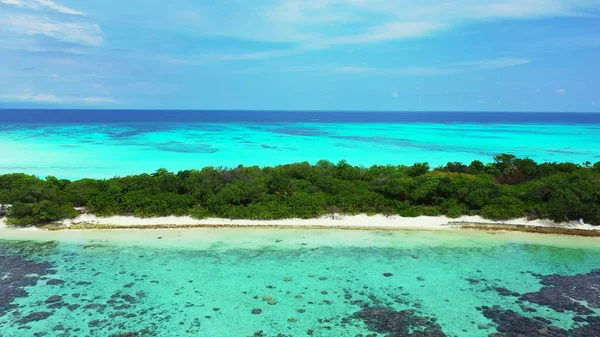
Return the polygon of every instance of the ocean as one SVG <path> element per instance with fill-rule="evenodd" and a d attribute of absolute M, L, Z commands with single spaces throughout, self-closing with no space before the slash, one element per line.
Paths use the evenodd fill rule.
<path fill-rule="evenodd" d="M 466 163 L 475 160 L 490 162 L 496 154 L 509 153 L 539 161 L 566 161 L 579 163 L 600 161 L 600 114 L 552 113 L 418 112 L 221 111 L 106 110 L 0 110 L 0 174 L 16 172 L 71 179 L 88 178 L 103 178 L 153 172 L 160 168 L 176 171 L 211 166 L 234 167 L 241 165 L 267 166 L 307 161 L 313 164 L 320 160 L 338 161 L 344 160 L 353 165 L 411 164 L 422 161 L 436 166 L 456 161 Z"/>
<path fill-rule="evenodd" d="M 600 332 L 600 264 L 600 247 L 596 238 L 588 238 L 518 233 L 489 233 L 472 231 L 386 231 L 239 229 L 197 229 L 191 230 L 90 231 L 86 232 L 16 232 L 0 240 L 0 337 L 31 336 L 202 336 L 211 337 L 338 336 L 417 337 L 546 336 L 597 337 Z"/>
<path fill-rule="evenodd" d="M 0 230 L 0 337 L 43 336 L 178 337 L 182 336 L 233 337 L 329 336 L 334 337 L 481 337 L 539 336 L 600 337 L 600 246 L 597 238 L 478 231 L 239 229 L 223 229 L 79 231 Z M 72 179 L 102 178 L 152 172 L 161 167 L 174 171 L 212 166 L 273 165 L 304 161 L 343 160 L 355 165 L 430 163 L 432 167 L 450 162 L 491 161 L 496 154 L 509 153 L 539 161 L 599 162 L 600 114 L 305 112 L 211 111 L 154 111 L 0 110 L 0 174 L 15 172 Z"/>

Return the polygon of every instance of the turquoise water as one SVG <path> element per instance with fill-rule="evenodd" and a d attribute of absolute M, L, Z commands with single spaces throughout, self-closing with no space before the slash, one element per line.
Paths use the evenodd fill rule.
<path fill-rule="evenodd" d="M 197 229 L 187 230 L 47 233 L 6 235 L 0 246 L 0 288 L 10 281 L 15 287 L 33 271 L 44 276 L 31 285 L 22 286 L 28 297 L 14 297 L 3 316 L 0 298 L 0 336 L 32 336 L 43 331 L 48 336 L 106 336 L 127 332 L 143 336 L 484 336 L 498 332 L 499 323 L 486 318 L 481 307 L 498 305 L 501 310 L 510 310 L 543 326 L 534 329 L 574 329 L 588 324 L 572 320 L 591 319 L 600 314 L 600 289 L 600 274 L 585 280 L 588 284 L 574 290 L 587 289 L 586 302 L 577 300 L 577 294 L 568 294 L 591 312 L 577 314 L 571 310 L 558 311 L 547 305 L 533 303 L 520 297 L 527 293 L 537 293 L 542 288 L 541 277 L 556 273 L 570 277 L 600 268 L 600 246 L 597 239 L 508 233 L 489 234 L 480 232 L 288 230 Z M 403 313 L 383 319 L 363 317 L 374 307 L 378 313 Z M 29 322 L 34 312 L 45 312 L 48 317 Z M 572 333 L 568 336 L 596 336 L 597 330 L 587 334 Z M 9 257 L 18 259 L 19 268 L 9 265 Z M 20 237 L 37 237 L 36 241 L 20 241 Z M 402 329 L 391 332 L 385 328 L 394 325 Z M 539 317 L 550 321 L 542 324 Z"/>
<path fill-rule="evenodd" d="M 412 164 L 416 162 L 427 162 L 435 166 L 452 161 L 469 162 L 473 160 L 491 161 L 493 156 L 502 153 L 512 153 L 518 156 L 527 156 L 538 161 L 568 161 L 578 163 L 599 161 L 600 129 L 596 124 L 486 124 L 466 123 L 446 124 L 424 123 L 323 123 L 288 123 L 266 124 L 231 123 L 162 123 L 51 124 L 15 124 L 3 125 L 0 134 L 0 173 L 23 172 L 43 176 L 52 175 L 63 178 L 104 178 L 149 172 L 164 168 L 174 171 L 212 166 L 234 167 L 240 164 L 263 166 L 305 161 L 313 163 L 323 158 L 335 162 L 344 159 L 354 165 L 391 164 Z"/>

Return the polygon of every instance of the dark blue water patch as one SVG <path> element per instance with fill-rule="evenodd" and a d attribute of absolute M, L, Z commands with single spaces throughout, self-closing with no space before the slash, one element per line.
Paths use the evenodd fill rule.
<path fill-rule="evenodd" d="M 542 151 L 550 153 L 567 154 L 577 154 L 577 155 L 589 153 L 589 151 L 578 151 L 570 149 L 548 149 Z"/>
<path fill-rule="evenodd" d="M 356 141 L 361 142 L 367 142 L 385 144 L 391 144 L 403 146 L 414 143 L 413 139 L 402 138 L 384 137 L 378 136 L 374 137 L 362 136 L 331 136 L 331 138 Z"/>
<path fill-rule="evenodd" d="M 279 146 L 280 145 L 276 146 L 267 144 L 260 144 L 260 148 L 267 150 L 282 151 L 297 151 L 297 149 L 290 146 L 283 145 Z"/>
<path fill-rule="evenodd" d="M 516 146 L 511 149 L 510 153 L 520 158 L 533 158 L 542 156 L 544 154 L 538 149 L 527 148 Z M 494 156 L 497 155 L 496 153 Z"/>
<path fill-rule="evenodd" d="M 440 145 L 430 144 L 420 144 L 410 139 L 399 138 L 383 137 L 376 137 L 354 136 L 331 136 L 331 138 L 361 142 L 372 143 L 382 145 L 390 145 L 398 147 L 405 147 L 420 148 L 429 150 L 440 151 L 447 151 L 446 147 Z"/>
<path fill-rule="evenodd" d="M 105 128 L 97 129 L 98 132 L 108 135 L 110 138 L 115 139 L 132 138 L 143 134 L 159 132 L 172 130 L 177 128 L 178 126 L 171 123 L 136 123 L 134 124 L 122 124 L 118 126 L 124 128 L 120 130 L 117 128 Z"/>
<path fill-rule="evenodd" d="M 518 134 L 529 134 L 552 135 L 556 135 L 556 130 L 551 131 L 541 130 L 538 128 L 523 129 L 518 129 L 507 127 L 485 125 L 481 125 L 481 128 L 476 129 L 462 128 L 448 128 L 438 127 L 428 128 L 428 129 L 440 131 L 444 132 L 467 133 L 483 133 L 487 134 L 491 133 Z M 468 136 L 471 137 L 471 135 Z"/>
<path fill-rule="evenodd" d="M 539 135 L 556 136 L 558 132 L 554 131 L 548 131 L 537 129 L 528 129 L 524 130 L 511 128 L 495 128 L 491 129 L 485 131 L 487 132 L 492 133 L 501 133 L 510 135 L 511 134 L 517 134 L 522 135 L 520 134 L 533 135 Z"/>
<path fill-rule="evenodd" d="M 442 132 L 445 134 L 449 133 L 453 133 L 461 135 L 468 133 L 469 138 L 494 139 L 506 139 L 509 137 L 498 136 L 492 135 L 490 134 L 497 133 L 510 133 L 512 129 L 503 129 L 503 130 L 495 128 L 493 129 L 488 128 L 484 129 L 457 128 L 428 127 L 427 130 L 433 130 Z M 532 131 L 531 134 L 536 134 L 539 132 Z M 479 132 L 481 134 L 475 134 Z"/>
<path fill-rule="evenodd" d="M 263 132 L 268 132 L 276 134 L 298 136 L 322 136 L 330 134 L 329 132 L 321 130 L 317 128 L 303 127 L 295 125 L 290 125 L 290 123 L 280 123 L 276 125 L 270 125 L 266 126 L 265 124 L 250 124 L 244 123 L 244 127 L 251 130 Z"/>
<path fill-rule="evenodd" d="M 219 150 L 215 148 L 209 144 L 203 143 L 186 143 L 175 141 L 170 141 L 168 142 L 160 143 L 152 146 L 155 148 L 162 151 L 178 153 L 197 153 L 206 154 L 215 153 Z"/>
<path fill-rule="evenodd" d="M 122 138 L 126 138 L 136 136 L 144 132 L 140 130 L 131 130 L 129 131 L 121 131 L 107 132 L 106 134 L 110 136 L 112 138 L 117 138 L 115 139 Z"/>
<path fill-rule="evenodd" d="M 214 125 L 195 123 L 197 124 L 169 123 L 165 123 L 161 122 L 157 123 L 151 123 L 137 122 L 135 123 L 118 123 L 115 129 L 115 125 L 111 123 L 110 126 L 103 124 L 97 126 L 91 129 L 97 132 L 106 135 L 112 139 L 116 140 L 132 138 L 138 137 L 146 134 L 150 134 L 158 132 L 167 132 L 175 130 L 179 131 L 200 132 L 197 136 L 200 137 L 222 134 L 227 127 L 223 125 Z"/>
<path fill-rule="evenodd" d="M 414 148 L 431 151 L 444 152 L 455 152 L 457 151 L 491 157 L 492 157 L 498 154 L 479 150 L 456 145 L 446 146 L 434 144 L 420 143 L 410 139 L 401 138 L 381 137 L 350 136 L 331 136 L 331 138 L 354 141 L 371 143 L 380 145 L 393 146 L 403 148 Z"/>
<path fill-rule="evenodd" d="M 30 139 L 35 139 L 46 140 L 50 137 L 64 138 L 69 139 L 75 139 L 79 141 L 80 134 L 88 134 L 98 128 L 85 128 L 85 130 L 79 129 L 73 129 L 69 127 L 64 127 L 64 125 L 32 124 L 22 124 L 16 125 L 8 129 L 6 134 L 10 137 L 17 140 Z M 9 131 L 16 131 L 14 133 Z"/>
<path fill-rule="evenodd" d="M 198 133 L 203 135 L 208 134 L 220 134 L 227 131 L 230 129 L 227 125 L 221 124 L 199 123 L 189 122 L 191 123 L 183 123 L 171 124 L 179 130 Z"/>
<path fill-rule="evenodd" d="M 349 143 L 336 143 L 335 146 L 338 147 L 348 148 L 352 148 L 356 149 L 358 147 L 356 146 L 355 146 Z"/>
<path fill-rule="evenodd" d="M 510 137 L 495 136 L 489 135 L 468 135 L 469 138 L 484 139 L 509 139 Z"/>
<path fill-rule="evenodd" d="M 81 143 L 96 144 L 104 144 L 104 142 L 94 139 L 89 138 L 85 139 L 80 139 L 77 141 Z"/>
<path fill-rule="evenodd" d="M 289 135 L 296 136 L 323 136 L 329 134 L 329 132 L 323 131 L 324 130 L 305 128 L 275 128 L 277 129 L 268 130 L 273 133 Z"/>
<path fill-rule="evenodd" d="M 172 123 L 250 123 L 269 124 L 302 122 L 303 123 L 440 123 L 445 124 L 460 123 L 507 124 L 600 124 L 600 113 L 556 113 L 490 112 L 394 112 L 342 111 L 263 111 L 183 110 L 58 110 L 14 109 L 0 110 L 0 123 L 36 123 L 59 124 L 69 123 L 84 124 L 109 123 L 133 123 L 137 122 Z"/>
<path fill-rule="evenodd" d="M 22 125 L 18 124 L 0 124 L 0 132 L 3 132 L 17 130 L 22 129 Z"/>

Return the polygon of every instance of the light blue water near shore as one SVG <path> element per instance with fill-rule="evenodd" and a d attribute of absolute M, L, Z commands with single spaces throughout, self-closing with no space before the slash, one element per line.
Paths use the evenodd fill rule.
<path fill-rule="evenodd" d="M 102 239 L 102 232 L 65 235 L 69 240 L 42 243 L 30 241 L 0 241 L 0 288 L 10 281 L 15 292 L 27 277 L 43 276 L 32 284 L 22 287 L 28 295 L 11 298 L 11 307 L 2 315 L 2 298 L 0 302 L 0 336 L 107 336 L 128 332 L 143 336 L 359 336 L 449 336 L 474 337 L 487 336 L 507 328 L 485 316 L 482 308 L 498 306 L 498 310 L 512 310 L 524 319 L 503 321 L 517 329 L 562 329 L 571 331 L 568 336 L 598 336 L 578 333 L 572 330 L 586 325 L 585 320 L 600 314 L 598 285 L 600 274 L 587 279 L 583 276 L 600 267 L 600 249 L 595 239 L 510 233 L 489 234 L 480 232 L 356 231 L 199 229 L 187 231 L 122 232 Z M 587 294 L 586 301 L 578 301 L 592 310 L 584 314 L 522 299 L 543 289 L 542 278 L 551 273 L 571 277 L 569 287 L 581 292 L 547 297 L 553 300 Z M 380 310 L 365 316 L 368 308 Z M 420 330 L 427 332 L 421 335 L 408 334 Z M 529 333 L 523 336 L 547 336 Z M 384 330 L 396 326 L 396 331 Z"/>
<path fill-rule="evenodd" d="M 566 161 L 578 163 L 600 161 L 600 126 L 596 124 L 498 124 L 456 123 L 452 124 L 420 123 L 275 123 L 271 124 L 251 123 L 198 123 L 146 122 L 142 123 L 24 124 L 3 124 L 0 128 L 0 173 L 23 172 L 43 176 L 52 175 L 63 178 L 103 178 L 153 172 L 161 167 L 173 171 L 211 166 L 235 167 L 240 164 L 265 166 L 305 161 L 313 163 L 322 159 L 336 162 L 343 159 L 354 165 L 429 163 L 434 166 L 456 161 L 467 163 L 473 160 L 491 161 L 493 156 L 502 153 L 510 153 L 540 161 Z"/>

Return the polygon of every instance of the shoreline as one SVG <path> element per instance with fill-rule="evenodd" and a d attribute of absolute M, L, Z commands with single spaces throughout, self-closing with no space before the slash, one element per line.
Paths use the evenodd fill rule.
<path fill-rule="evenodd" d="M 503 221 L 497 221 L 485 219 L 479 216 L 463 216 L 454 219 L 443 216 L 422 216 L 413 218 L 377 215 L 370 216 L 365 214 L 329 216 L 312 219 L 249 220 L 237 219 L 238 220 L 216 218 L 200 219 L 173 216 L 167 217 L 139 218 L 131 216 L 98 217 L 91 214 L 84 214 L 76 218 L 38 227 L 16 228 L 6 226 L 4 219 L 0 218 L 0 231 L 82 231 L 105 230 L 142 230 L 212 228 L 277 229 L 307 229 L 370 230 L 452 230 L 507 231 L 546 234 L 553 234 L 594 237 L 600 237 L 600 227 L 595 227 L 587 224 L 557 223 L 550 220 L 540 220 L 514 219 Z"/>

